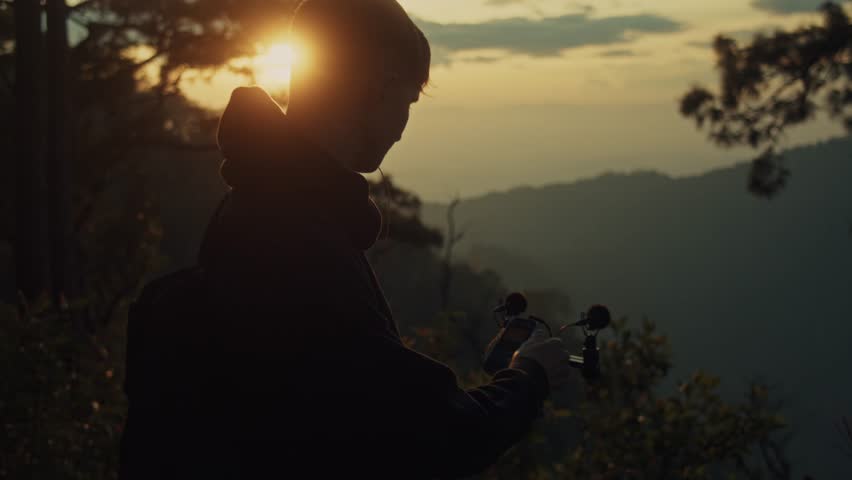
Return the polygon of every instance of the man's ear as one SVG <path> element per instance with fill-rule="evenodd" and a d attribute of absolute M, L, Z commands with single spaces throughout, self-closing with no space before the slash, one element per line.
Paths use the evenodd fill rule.
<path fill-rule="evenodd" d="M 387 72 L 376 76 L 370 84 L 373 89 L 371 93 L 371 101 L 378 103 L 384 101 L 394 84 L 399 78 L 397 74 Z"/>
<path fill-rule="evenodd" d="M 367 90 L 367 95 L 366 97 L 369 102 L 373 104 L 377 104 L 383 102 L 386 96 L 387 92 L 387 86 L 386 82 L 382 81 L 376 81 L 369 84 Z"/>
<path fill-rule="evenodd" d="M 374 77 L 370 79 L 360 76 L 361 78 L 355 77 L 347 80 L 347 98 L 342 101 L 354 108 L 359 109 L 370 108 L 382 102 L 385 94 L 385 89 L 382 83 Z"/>

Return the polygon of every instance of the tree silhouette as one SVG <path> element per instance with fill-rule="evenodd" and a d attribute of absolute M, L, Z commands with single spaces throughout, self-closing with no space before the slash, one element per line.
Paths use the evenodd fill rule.
<path fill-rule="evenodd" d="M 15 197 L 18 214 L 15 225 L 16 237 L 16 266 L 18 289 L 30 298 L 41 291 L 46 281 L 46 264 L 43 259 L 46 248 L 46 237 L 45 233 L 43 172 L 38 157 L 39 133 L 41 122 L 37 88 L 38 78 L 38 61 L 41 57 L 41 41 L 40 8 L 37 2 L 21 2 L 14 10 L 14 74 L 15 81 L 13 85 L 14 101 L 13 119 L 8 122 L 14 129 L 15 149 Z"/>
<path fill-rule="evenodd" d="M 462 201 L 458 196 L 450 202 L 447 208 L 447 231 L 443 259 L 443 268 L 440 283 L 442 310 L 446 310 L 449 303 L 449 295 L 453 272 L 452 267 L 454 249 L 459 242 L 463 239 L 466 232 L 466 227 L 457 230 L 455 215 L 455 211 Z"/>
<path fill-rule="evenodd" d="M 820 7 L 824 17 L 822 25 L 807 26 L 789 32 L 777 31 L 769 37 L 758 33 L 749 45 L 741 46 L 733 39 L 722 35 L 715 37 L 714 48 L 721 80 L 718 94 L 701 87 L 695 87 L 681 98 L 680 114 L 695 120 L 698 127 L 707 129 L 711 141 L 722 147 L 746 145 L 763 151 L 753 161 L 748 187 L 756 195 L 771 197 L 784 187 L 790 174 L 775 149 L 788 128 L 812 120 L 817 112 L 824 111 L 852 131 L 852 112 L 848 109 L 852 103 L 852 26 L 842 7 L 830 2 Z"/>
<path fill-rule="evenodd" d="M 139 0 L 83 0 L 69 7 L 65 0 L 36 1 L 0 2 L 0 116 L 0 125 L 17 130 L 13 136 L 0 133 L 0 148 L 9 152 L 15 145 L 19 179 L 2 178 L 3 192 L 17 191 L 15 202 L 6 197 L 0 206 L 6 212 L 15 204 L 16 217 L 4 216 L 0 238 L 14 243 L 18 286 L 29 300 L 51 289 L 55 304 L 70 291 L 78 298 L 103 296 L 95 316 L 103 316 L 128 292 L 133 292 L 144 274 L 151 271 L 156 261 L 151 245 L 158 241 L 157 201 L 144 191 L 145 159 L 169 151 L 213 151 L 216 115 L 184 99 L 181 81 L 186 71 L 213 72 L 223 68 L 250 75 L 235 59 L 255 54 L 259 43 L 278 40 L 285 31 L 296 0 L 178 0 L 158 3 Z M 117 255 L 106 271 L 97 269 L 106 253 Z M 38 18 L 44 13 L 47 19 L 46 33 L 38 27 Z"/>
<path fill-rule="evenodd" d="M 382 212 L 383 222 L 380 240 L 372 252 L 374 258 L 383 253 L 397 244 L 405 244 L 421 248 L 442 246 L 444 239 L 440 231 L 424 224 L 420 217 L 422 203 L 419 197 L 412 192 L 403 189 L 397 186 L 390 175 L 383 175 L 379 181 L 370 181 L 370 193 Z"/>

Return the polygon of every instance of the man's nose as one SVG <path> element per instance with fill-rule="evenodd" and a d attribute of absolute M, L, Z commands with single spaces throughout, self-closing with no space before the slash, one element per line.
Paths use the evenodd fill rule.
<path fill-rule="evenodd" d="M 395 137 L 396 139 L 395 141 L 397 142 L 401 140 L 406 129 L 408 122 L 407 120 L 401 124 L 397 134 Z"/>

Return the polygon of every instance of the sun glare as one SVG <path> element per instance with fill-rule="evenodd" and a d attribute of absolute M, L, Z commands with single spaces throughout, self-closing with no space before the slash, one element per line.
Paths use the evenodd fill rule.
<path fill-rule="evenodd" d="M 257 83 L 261 86 L 271 91 L 282 91 L 289 87 L 291 68 L 297 56 L 293 46 L 289 43 L 273 43 L 268 46 L 259 54 L 255 56 L 252 63 Z"/>

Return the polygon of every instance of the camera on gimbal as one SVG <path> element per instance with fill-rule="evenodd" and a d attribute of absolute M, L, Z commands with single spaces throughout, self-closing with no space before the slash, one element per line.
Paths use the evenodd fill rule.
<path fill-rule="evenodd" d="M 494 315 L 502 314 L 504 318 L 496 320 L 500 330 L 487 347 L 483 360 L 484 371 L 491 374 L 508 367 L 514 353 L 532 334 L 540 322 L 552 336 L 551 327 L 543 320 L 531 315 L 524 316 L 527 306 L 527 299 L 521 293 L 511 293 L 503 304 L 494 309 Z M 609 310 L 604 305 L 594 305 L 586 312 L 581 313 L 579 321 L 561 328 L 560 332 L 569 327 L 580 327 L 585 335 L 584 346 L 580 355 L 571 355 L 568 360 L 572 366 L 580 369 L 586 381 L 593 381 L 600 376 L 600 359 L 597 344 L 597 334 L 609 325 L 611 319 Z"/>

